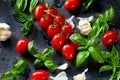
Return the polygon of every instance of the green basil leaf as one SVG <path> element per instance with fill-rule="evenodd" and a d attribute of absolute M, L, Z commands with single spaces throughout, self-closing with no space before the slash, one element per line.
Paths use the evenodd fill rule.
<path fill-rule="evenodd" d="M 104 71 L 108 71 L 113 69 L 113 66 L 109 65 L 105 65 L 101 67 L 99 71 L 99 73 L 103 72 Z"/>
<path fill-rule="evenodd" d="M 109 60 L 108 60 L 111 55 L 111 53 L 107 51 L 100 51 L 100 54 L 106 62 L 111 61 Z"/>
<path fill-rule="evenodd" d="M 11 0 L 11 5 L 13 8 L 16 3 L 16 0 Z"/>
<path fill-rule="evenodd" d="M 83 52 L 79 52 L 77 55 L 76 60 L 76 68 L 80 67 L 81 64 L 88 58 L 89 54 L 89 52 L 87 51 L 81 51 Z"/>
<path fill-rule="evenodd" d="M 85 46 L 81 46 L 77 48 L 77 50 L 78 52 L 87 50 L 87 47 Z"/>
<path fill-rule="evenodd" d="M 51 72 L 53 73 L 55 71 L 57 67 L 55 63 L 51 60 L 46 60 L 44 63 L 45 67 Z"/>
<path fill-rule="evenodd" d="M 41 59 L 44 61 L 48 59 L 52 54 L 54 50 L 52 49 L 54 48 L 48 47 L 50 48 L 46 48 L 42 51 L 41 55 Z"/>
<path fill-rule="evenodd" d="M 22 27 L 21 31 L 24 36 L 28 35 L 28 34 L 31 30 L 33 22 L 32 21 L 29 21 L 25 22 L 25 23 Z"/>
<path fill-rule="evenodd" d="M 98 50 L 96 49 L 98 48 L 90 47 L 89 50 L 91 56 L 96 62 L 100 63 L 104 63 L 105 60 L 103 58 L 100 54 L 100 51 Z"/>
<path fill-rule="evenodd" d="M 104 25 L 102 24 L 107 23 L 107 20 L 104 15 L 97 13 L 96 12 L 96 16 L 95 14 L 96 17 L 99 21 L 100 25 Z"/>
<path fill-rule="evenodd" d="M 108 21 L 109 21 L 113 18 L 114 14 L 114 10 L 112 6 L 110 6 L 110 7 L 105 13 L 105 17 L 107 20 Z"/>
<path fill-rule="evenodd" d="M 28 44 L 28 49 L 29 53 L 38 59 L 41 59 L 41 56 L 38 52 L 34 47 L 34 41 L 30 41 Z"/>
<path fill-rule="evenodd" d="M 109 27 L 108 23 L 106 23 L 101 26 L 102 27 L 101 34 L 100 33 L 101 37 L 107 30 L 108 32 Z"/>
<path fill-rule="evenodd" d="M 12 65 L 12 73 L 18 75 L 19 74 L 23 74 L 23 72 L 24 72 L 28 65 L 28 63 L 26 61 L 21 59 L 22 60 L 18 60 L 15 64 Z"/>
<path fill-rule="evenodd" d="M 14 14 L 13 15 L 16 21 L 23 23 L 29 20 L 28 16 L 25 14 L 21 12 L 17 12 Z"/>
<path fill-rule="evenodd" d="M 84 0 L 86 1 L 82 4 L 82 12 L 83 12 L 87 11 L 90 6 L 93 2 L 95 0 L 86 0 L 88 1 Z"/>
<path fill-rule="evenodd" d="M 120 71 L 117 71 L 117 80 L 120 80 Z"/>
<path fill-rule="evenodd" d="M 42 60 L 40 59 L 36 59 L 33 64 L 35 67 L 41 66 L 40 65 L 42 62 Z"/>
<path fill-rule="evenodd" d="M 6 80 L 11 77 L 13 76 L 12 72 L 6 72 L 1 75 L 1 80 L 3 79 L 4 80 L 5 79 Z"/>
<path fill-rule="evenodd" d="M 16 12 L 19 12 L 17 11 L 22 12 L 26 9 L 27 3 L 28 0 L 17 0 L 15 6 L 14 7 Z"/>
<path fill-rule="evenodd" d="M 84 36 L 79 35 L 81 34 L 76 33 L 72 34 L 69 38 L 71 40 L 76 43 L 81 45 L 85 45 L 86 44 L 86 40 L 82 37 Z"/>
<path fill-rule="evenodd" d="M 38 2 L 38 0 L 31 0 L 30 3 L 29 11 L 31 14 L 33 10 L 36 6 Z"/>
<path fill-rule="evenodd" d="M 89 40 L 94 39 L 100 34 L 98 34 L 100 30 L 99 20 L 98 19 L 93 23 L 91 32 L 88 34 L 88 38 Z"/>

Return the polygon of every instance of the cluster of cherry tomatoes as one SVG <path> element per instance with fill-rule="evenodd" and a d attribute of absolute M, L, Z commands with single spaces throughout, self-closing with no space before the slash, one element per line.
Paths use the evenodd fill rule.
<path fill-rule="evenodd" d="M 51 44 L 54 49 L 54 50 L 59 51 L 61 51 L 62 55 L 68 60 L 72 60 L 74 58 L 75 54 L 75 48 L 79 46 L 80 45 L 78 45 L 72 41 L 69 40 L 69 36 L 73 33 L 73 29 L 71 25 L 65 21 L 64 15 L 63 17 L 60 13 L 59 15 L 58 11 L 54 8 L 53 7 L 45 8 L 47 7 L 43 4 L 39 4 L 39 6 L 38 4 L 34 10 L 34 18 L 38 20 L 39 21 L 39 25 L 42 30 L 46 33 L 49 39 L 51 39 Z"/>

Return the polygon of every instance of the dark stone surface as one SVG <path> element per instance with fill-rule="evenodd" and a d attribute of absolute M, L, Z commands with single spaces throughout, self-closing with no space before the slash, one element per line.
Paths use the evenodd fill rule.
<path fill-rule="evenodd" d="M 22 56 L 18 54 L 17 53 L 15 50 L 15 46 L 16 42 L 19 38 L 24 37 L 21 33 L 20 31 L 22 24 L 16 22 L 12 16 L 13 12 L 13 8 L 10 5 L 10 0 L 6 1 L 8 2 L 2 2 L 4 1 L 0 0 L 0 22 L 3 22 L 7 23 L 11 26 L 12 34 L 12 35 L 11 39 L 10 39 L 5 42 L 0 42 L 0 73 L 2 73 L 11 70 L 11 66 L 15 61 L 23 58 L 27 60 L 29 63 L 29 67 L 26 71 L 24 76 L 20 77 L 20 79 L 18 80 L 30 80 L 30 76 L 31 72 L 35 70 L 33 66 L 32 65 L 33 59 L 29 54 L 27 55 Z M 72 15 L 84 17 L 89 17 L 87 16 L 93 15 L 96 13 L 102 13 L 111 5 L 113 6 L 115 11 L 115 15 L 113 21 L 116 24 L 113 26 L 109 28 L 112 29 L 116 31 L 118 35 L 118 39 L 116 43 L 117 48 L 120 50 L 120 46 L 119 48 L 120 42 L 120 6 L 120 0 L 96 0 L 96 1 L 90 8 L 86 13 L 81 13 L 81 9 L 80 8 L 71 13 L 63 9 L 63 4 L 65 0 L 45 0 L 47 1 L 51 4 L 49 5 L 54 5 L 60 13 L 64 15 L 66 19 L 67 18 L 68 18 Z M 72 80 L 73 75 L 80 73 L 85 69 L 87 68 L 90 70 L 86 73 L 87 79 L 88 80 L 108 80 L 111 73 L 110 72 L 106 72 L 101 75 L 98 74 L 99 69 L 101 65 L 92 61 L 91 59 L 88 59 L 80 68 L 76 70 L 74 65 L 75 65 L 74 61 L 68 61 L 63 58 L 60 54 L 61 53 L 54 52 L 52 58 L 55 62 L 55 63 L 59 65 L 65 62 L 68 62 L 69 66 L 69 67 L 66 71 L 69 78 L 69 80 Z M 27 38 L 30 42 L 33 39 L 35 42 L 35 46 L 38 50 L 42 50 L 47 47 L 50 46 L 50 41 L 46 38 L 41 29 L 40 29 L 37 21 L 35 21 L 31 33 Z M 61 72 L 57 70 L 54 74 L 50 74 L 50 75 L 54 76 L 58 73 Z M 75 23 L 76 23 L 79 21 L 76 19 L 74 19 Z"/>

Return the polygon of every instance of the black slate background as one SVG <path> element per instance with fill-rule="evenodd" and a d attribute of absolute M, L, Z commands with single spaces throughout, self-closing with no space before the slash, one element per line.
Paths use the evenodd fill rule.
<path fill-rule="evenodd" d="M 35 70 L 33 66 L 32 67 L 32 63 L 34 59 L 32 56 L 27 53 L 26 54 L 22 56 L 16 53 L 15 49 L 15 45 L 17 40 L 22 37 L 24 37 L 21 33 L 20 31 L 22 24 L 16 22 L 12 16 L 13 12 L 13 9 L 10 4 L 10 0 L 6 1 L 8 2 L 2 2 L 4 1 L 0 0 L 0 22 L 4 22 L 9 24 L 11 27 L 12 32 L 12 36 L 11 39 L 10 39 L 5 42 L 0 42 L 0 74 L 7 71 L 11 70 L 11 65 L 16 61 L 23 58 L 27 60 L 29 62 L 29 66 L 25 73 L 19 80 L 30 80 L 30 76 L 31 72 Z M 47 1 L 51 4 L 49 5 L 54 5 L 60 13 L 64 15 L 66 19 L 67 17 L 68 19 L 71 15 L 75 15 L 76 18 L 78 16 L 83 17 L 87 17 L 93 15 L 97 12 L 98 13 L 104 13 L 105 10 L 111 5 L 113 6 L 115 11 L 115 15 L 113 19 L 114 24 L 115 24 L 114 26 L 110 26 L 110 30 L 111 29 L 116 31 L 118 35 L 118 39 L 116 43 L 117 48 L 120 50 L 120 46 L 119 48 L 120 42 L 120 0 L 96 0 L 96 1 L 90 8 L 87 12 L 83 13 L 81 13 L 81 11 L 80 7 L 71 13 L 63 9 L 63 4 L 65 0 L 45 0 Z M 85 69 L 87 68 L 90 70 L 86 73 L 87 79 L 88 80 L 108 80 L 110 76 L 111 72 L 106 72 L 101 75 L 98 74 L 98 71 L 101 65 L 92 61 L 90 58 L 78 69 L 76 70 L 74 65 L 75 65 L 74 61 L 68 61 L 61 56 L 60 52 L 55 52 L 55 50 L 52 57 L 51 57 L 55 62 L 58 65 L 62 64 L 66 62 L 69 64 L 69 68 L 66 71 L 67 75 L 69 78 L 69 80 L 72 80 L 73 75 L 80 73 Z M 35 46 L 38 50 L 42 50 L 47 47 L 50 46 L 50 42 L 47 38 L 46 36 L 41 29 L 40 29 L 37 21 L 35 21 L 33 27 L 33 28 L 29 36 L 27 36 L 27 38 L 29 41 L 34 40 L 35 42 Z M 58 70 L 53 74 L 49 74 L 53 76 L 54 76 L 58 73 L 62 71 Z M 75 18 L 74 21 L 77 25 L 78 21 L 77 18 L 76 20 Z M 41 67 L 40 68 L 41 70 Z"/>

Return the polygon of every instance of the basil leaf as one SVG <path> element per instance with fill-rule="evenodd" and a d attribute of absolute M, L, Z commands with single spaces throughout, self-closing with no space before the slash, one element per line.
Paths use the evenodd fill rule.
<path fill-rule="evenodd" d="M 28 44 L 28 50 L 30 54 L 31 54 L 38 59 L 41 59 L 41 57 L 37 50 L 34 48 L 34 41 L 30 41 Z"/>
<path fill-rule="evenodd" d="M 112 6 L 110 6 L 110 7 L 105 13 L 105 17 L 107 20 L 108 21 L 109 21 L 113 18 L 114 14 L 114 10 Z"/>
<path fill-rule="evenodd" d="M 81 46 L 77 48 L 77 50 L 78 52 L 87 50 L 87 47 L 85 46 Z"/>
<path fill-rule="evenodd" d="M 52 54 L 53 52 L 53 48 L 49 47 L 51 48 L 46 48 L 42 51 L 41 55 L 41 59 L 44 61 L 48 59 Z"/>
<path fill-rule="evenodd" d="M 42 60 L 40 59 L 36 59 L 33 64 L 36 68 L 37 67 L 42 63 Z"/>
<path fill-rule="evenodd" d="M 82 12 L 83 12 L 87 11 L 90 6 L 93 2 L 95 0 L 86 0 L 88 1 L 84 0 L 87 1 L 83 3 L 82 6 Z"/>
<path fill-rule="evenodd" d="M 25 14 L 21 12 L 17 12 L 14 14 L 13 15 L 16 21 L 23 23 L 29 20 L 28 16 Z"/>
<path fill-rule="evenodd" d="M 30 31 L 32 27 L 32 23 L 34 23 L 32 21 L 29 21 L 25 22 L 25 23 L 22 27 L 21 31 L 24 36 L 28 35 L 28 34 Z"/>
<path fill-rule="evenodd" d="M 104 63 L 105 60 L 103 58 L 100 54 L 100 51 L 93 47 L 90 47 L 89 50 L 91 56 L 96 62 L 100 63 Z"/>
<path fill-rule="evenodd" d="M 56 69 L 57 67 L 55 63 L 51 60 L 47 60 L 44 62 L 45 68 L 46 66 L 48 70 L 53 73 Z"/>
<path fill-rule="evenodd" d="M 12 72 L 6 72 L 1 75 L 1 80 L 4 79 L 6 80 L 7 79 L 13 76 Z"/>
<path fill-rule="evenodd" d="M 105 24 L 100 27 L 102 27 L 101 34 L 100 33 L 101 37 L 107 30 L 108 32 L 109 27 L 108 23 L 105 23 Z"/>
<path fill-rule="evenodd" d="M 30 3 L 29 11 L 31 14 L 33 10 L 36 6 L 38 2 L 38 0 L 31 0 Z"/>
<path fill-rule="evenodd" d="M 86 44 L 86 40 L 82 37 L 84 36 L 79 35 L 81 34 L 76 33 L 72 34 L 69 38 L 71 40 L 76 43 L 81 45 L 85 45 Z"/>
<path fill-rule="evenodd" d="M 22 60 L 18 60 L 15 64 L 12 65 L 12 73 L 18 75 L 19 74 L 23 74 L 23 72 L 24 72 L 28 65 L 28 63 L 26 61 L 21 59 Z"/>
<path fill-rule="evenodd" d="M 120 80 L 120 71 L 117 71 L 117 80 Z"/>
<path fill-rule="evenodd" d="M 108 71 L 113 69 L 114 68 L 110 65 L 105 65 L 101 67 L 99 71 L 99 73 L 103 72 L 104 71 Z"/>
<path fill-rule="evenodd" d="M 100 54 L 106 62 L 110 61 L 108 60 L 111 55 L 111 53 L 106 51 L 100 51 Z"/>
<path fill-rule="evenodd" d="M 80 67 L 81 64 L 88 58 L 89 54 L 89 52 L 87 51 L 81 51 L 83 52 L 79 52 L 77 55 L 76 60 L 76 68 Z"/>
<path fill-rule="evenodd" d="M 17 0 L 15 6 L 14 7 L 16 12 L 19 12 L 17 11 L 22 12 L 25 10 L 25 9 L 27 5 L 27 1 L 29 0 Z"/>

